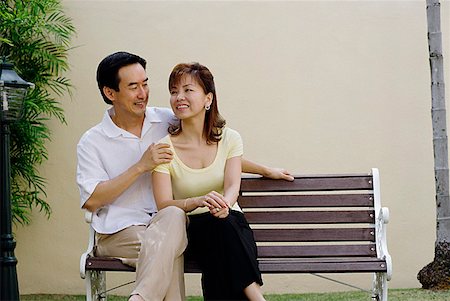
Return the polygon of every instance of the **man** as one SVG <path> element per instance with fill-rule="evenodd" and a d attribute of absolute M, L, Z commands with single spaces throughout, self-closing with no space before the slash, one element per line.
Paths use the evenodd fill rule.
<path fill-rule="evenodd" d="M 170 109 L 163 108 L 147 107 L 149 94 L 148 79 L 145 69 L 146 61 L 139 56 L 125 52 L 118 52 L 108 56 L 100 62 L 97 71 L 97 83 L 104 101 L 113 106 L 105 112 L 102 122 L 89 130 L 82 136 L 77 147 L 78 162 L 77 171 L 77 181 L 80 189 L 81 207 L 94 213 L 92 225 L 97 233 L 95 254 L 120 258 L 125 263 L 137 267 L 135 288 L 131 294 L 129 301 L 184 300 L 183 253 L 187 244 L 185 211 L 175 207 L 167 207 L 157 213 L 151 185 L 151 171 L 159 164 L 170 162 L 173 156 L 168 144 L 154 144 L 166 135 L 169 124 L 177 121 Z M 262 174 L 267 177 L 294 180 L 286 170 L 270 168 L 243 159 L 243 172 Z"/>

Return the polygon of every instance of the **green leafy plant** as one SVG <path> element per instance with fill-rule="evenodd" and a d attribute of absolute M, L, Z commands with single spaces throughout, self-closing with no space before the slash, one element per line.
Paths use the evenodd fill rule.
<path fill-rule="evenodd" d="M 36 207 L 49 218 L 52 209 L 45 199 L 46 195 L 45 189 L 46 179 L 39 175 L 38 168 L 49 157 L 45 144 L 50 138 L 50 130 L 46 124 L 52 117 L 57 119 L 65 125 L 64 113 L 59 100 L 65 93 L 71 93 L 72 86 L 70 80 L 61 75 L 69 69 L 68 60 L 68 53 L 70 49 L 70 40 L 76 31 L 71 18 L 65 15 L 59 0 L 1 0 L 0 5 L 0 58 L 5 57 L 7 61 L 13 63 L 17 73 L 24 79 L 35 84 L 35 88 L 28 93 L 24 103 L 24 117 L 11 125 L 11 191 L 12 213 L 14 223 L 27 224 L 31 221 L 31 211 Z"/>

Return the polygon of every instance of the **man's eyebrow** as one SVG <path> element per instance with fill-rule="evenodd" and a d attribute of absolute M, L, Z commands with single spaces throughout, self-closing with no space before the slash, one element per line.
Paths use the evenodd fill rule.
<path fill-rule="evenodd" d="M 130 82 L 127 86 L 137 85 L 139 83 L 137 82 Z M 147 83 L 149 79 L 149 78 L 148 77 L 142 82 Z"/>

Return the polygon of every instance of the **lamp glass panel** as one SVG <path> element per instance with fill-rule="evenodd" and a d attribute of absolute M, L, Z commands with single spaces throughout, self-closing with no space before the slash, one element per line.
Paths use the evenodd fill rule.
<path fill-rule="evenodd" d="M 4 86 L 0 88 L 0 96 L 1 110 L 2 120 L 8 121 L 12 121 L 16 120 L 20 118 L 23 112 L 23 102 L 27 92 L 27 88 L 9 87 Z"/>

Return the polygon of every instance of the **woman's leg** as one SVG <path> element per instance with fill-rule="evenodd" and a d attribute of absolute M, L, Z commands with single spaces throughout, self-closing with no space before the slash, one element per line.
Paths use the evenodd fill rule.
<path fill-rule="evenodd" d="M 262 282 L 256 259 L 256 245 L 254 242 L 252 233 L 242 214 L 243 213 L 233 213 L 225 219 L 217 219 L 208 214 L 190 217 L 191 221 L 188 230 L 189 244 L 188 253 L 193 254 L 201 265 L 203 273 L 202 278 L 203 295 L 205 300 L 249 300 L 244 291 L 249 284 Z M 253 285 L 249 289 L 250 294 L 255 292 Z M 263 296 L 259 291 L 259 297 Z M 253 299 L 256 300 L 265 300 L 263 299 Z"/>

